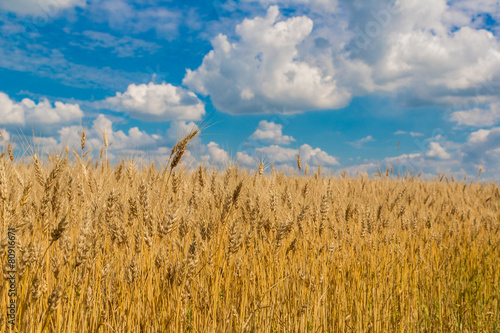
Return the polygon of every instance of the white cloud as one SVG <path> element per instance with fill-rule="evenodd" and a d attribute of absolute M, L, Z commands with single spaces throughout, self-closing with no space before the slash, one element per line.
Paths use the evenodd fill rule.
<path fill-rule="evenodd" d="M 172 146 L 178 141 L 179 137 L 183 136 L 198 126 L 192 122 L 188 123 L 183 121 L 177 122 L 171 122 L 170 127 L 163 133 L 149 133 L 136 126 L 134 126 L 126 130 L 116 130 L 117 126 L 112 117 L 100 113 L 85 130 L 86 134 L 86 149 L 92 150 L 94 155 L 99 153 L 103 145 L 103 135 L 105 131 L 108 141 L 108 158 L 115 161 L 122 156 L 142 157 L 161 162 L 166 162 L 170 154 Z M 37 137 L 37 142 L 44 151 L 50 151 L 54 149 L 63 149 L 67 146 L 77 151 L 80 151 L 80 142 L 82 127 L 74 125 L 75 126 L 64 126 L 58 130 L 56 135 L 45 137 Z M 190 149 L 196 150 L 201 149 L 203 153 L 208 153 L 208 157 L 213 156 L 219 160 L 223 160 L 221 152 L 216 149 L 213 145 L 205 146 L 197 139 L 183 157 L 183 162 L 185 166 L 189 167 L 197 163 L 197 158 L 191 153 Z"/>
<path fill-rule="evenodd" d="M 497 130 L 495 129 L 489 130 L 483 129 L 481 129 L 471 133 L 468 137 L 467 142 L 470 143 L 474 144 L 477 143 L 481 143 L 485 142 L 491 132 Z"/>
<path fill-rule="evenodd" d="M 90 149 L 99 150 L 103 145 L 103 134 L 105 130 L 108 139 L 109 151 L 113 151 L 118 153 L 123 150 L 144 149 L 155 149 L 163 143 L 164 138 L 156 134 L 149 134 L 141 130 L 137 127 L 132 127 L 126 132 L 119 130 L 115 130 L 113 123 L 109 118 L 101 113 L 93 122 L 91 127 L 86 130 L 86 148 Z M 79 147 L 81 131 L 81 126 L 62 127 L 59 131 L 59 144 Z"/>
<path fill-rule="evenodd" d="M 0 144 L 2 144 L 10 141 L 10 133 L 4 128 L 0 128 L 0 134 L 1 132 L 0 140 Z"/>
<path fill-rule="evenodd" d="M 109 97 L 105 101 L 119 111 L 123 110 L 130 114 L 131 117 L 147 121 L 195 120 L 199 120 L 205 113 L 204 105 L 193 92 L 166 83 L 158 84 L 151 83 L 147 84 L 131 84 L 124 93 L 117 92 L 115 97 Z"/>
<path fill-rule="evenodd" d="M 4 0 L 0 2 L 0 9 L 6 11 L 15 13 L 22 16 L 26 15 L 30 15 L 45 16 L 49 18 L 57 15 L 61 10 L 69 8 L 76 6 L 85 6 L 85 0 Z"/>
<path fill-rule="evenodd" d="M 79 120 L 83 117 L 83 113 L 78 104 L 63 103 L 58 101 L 57 100 L 53 106 L 47 99 L 43 99 L 37 103 L 28 98 L 23 99 L 20 103 L 11 100 L 7 94 L 0 92 L 0 124 L 18 125 L 43 124 L 61 124 L 74 122 Z"/>
<path fill-rule="evenodd" d="M 410 161 L 421 160 L 423 156 L 419 153 L 412 153 L 410 154 L 403 154 L 399 156 L 393 157 L 388 157 L 384 159 L 384 162 L 389 165 L 393 165 L 403 163 L 413 163 Z"/>
<path fill-rule="evenodd" d="M 341 0 L 338 6 L 336 2 L 307 0 L 261 0 L 262 5 L 274 3 L 293 7 L 296 11 L 295 17 L 280 20 L 277 6 L 270 6 L 265 17 L 247 18 L 237 26 L 235 39 L 220 34 L 212 40 L 212 50 L 205 57 L 201 66 L 194 70 L 188 70 L 183 82 L 196 92 L 209 96 L 217 109 L 230 113 L 263 113 L 275 110 L 285 113 L 341 108 L 349 103 L 351 97 L 375 93 L 390 93 L 408 105 L 445 105 L 464 104 L 467 99 L 480 100 L 498 100 L 498 91 L 490 91 L 488 84 L 500 78 L 500 42 L 493 33 L 476 24 L 478 13 L 465 10 L 472 5 L 462 3 L 460 8 L 443 0 L 427 0 L 416 2 L 412 0 L 388 1 L 373 1 L 361 4 L 354 1 Z M 320 2 L 337 11 L 332 15 L 325 10 L 316 11 Z M 485 9 L 499 13 L 491 3 Z"/>
<path fill-rule="evenodd" d="M 466 143 L 470 146 L 476 147 L 476 148 L 480 146 L 483 150 L 489 150 L 493 148 L 497 148 L 500 147 L 500 127 L 494 127 L 490 129 L 481 129 L 471 133 L 468 137 Z"/>
<path fill-rule="evenodd" d="M 250 137 L 250 139 L 256 140 L 264 142 L 271 144 L 283 145 L 287 145 L 296 140 L 293 137 L 282 134 L 282 124 L 277 124 L 273 122 L 269 122 L 265 120 L 260 121 L 256 130 Z"/>
<path fill-rule="evenodd" d="M 352 175 L 357 173 L 362 174 L 370 174 L 377 170 L 378 166 L 378 165 L 372 162 L 370 163 L 365 163 L 357 165 L 355 165 L 345 168 L 345 171 Z"/>
<path fill-rule="evenodd" d="M 21 103 L 16 103 L 9 98 L 9 96 L 3 93 L 0 93 L 0 122 L 3 124 L 24 124 L 25 120 L 24 108 Z"/>
<path fill-rule="evenodd" d="M 267 7 L 272 4 L 276 4 L 288 6 L 305 5 L 309 7 L 314 11 L 320 12 L 325 11 L 329 13 L 335 12 L 338 8 L 338 1 L 334 0 L 260 0 L 260 3 Z"/>
<path fill-rule="evenodd" d="M 365 86 L 365 91 L 359 87 L 354 89 L 361 93 L 386 91 L 399 93 L 399 98 L 410 104 L 420 105 L 425 103 L 444 104 L 462 103 L 467 98 L 479 98 L 492 95 L 492 92 L 480 87 L 493 78 L 500 78 L 500 45 L 498 39 L 489 31 L 468 25 L 472 21 L 451 17 L 457 12 L 443 0 L 426 0 L 417 2 L 412 0 L 396 1 L 396 10 L 392 13 L 385 8 L 391 5 L 385 1 L 378 1 L 359 7 L 346 1 L 342 2 L 350 9 L 349 21 L 351 26 L 356 26 L 361 28 L 351 41 L 351 57 L 370 66 L 370 70 L 363 73 L 373 85 Z M 389 13 L 388 19 L 372 13 Z"/>
<path fill-rule="evenodd" d="M 281 147 L 277 145 L 270 145 L 272 146 L 256 148 L 255 151 L 268 157 L 271 162 L 276 163 L 276 162 L 281 163 L 289 162 L 295 160 L 299 151 L 297 149 L 285 148 Z"/>
<path fill-rule="evenodd" d="M 258 164 L 258 160 L 255 159 L 249 155 L 245 152 L 237 152 L 237 159 L 236 157 L 237 162 L 243 166 L 250 167 L 254 167 Z"/>
<path fill-rule="evenodd" d="M 218 144 L 214 142 L 210 142 L 207 146 L 208 153 L 210 158 L 210 161 L 215 164 L 222 165 L 228 164 L 230 160 L 229 155 L 224 149 L 220 148 Z"/>
<path fill-rule="evenodd" d="M 443 159 L 443 160 L 451 158 L 451 155 L 437 142 L 430 142 L 428 148 L 428 150 L 426 154 L 427 157 L 434 157 L 439 159 Z"/>
<path fill-rule="evenodd" d="M 461 149 L 463 157 L 463 163 L 466 165 L 470 165 L 477 169 L 479 166 L 483 166 L 483 171 L 488 171 L 497 178 L 500 173 L 500 155 L 498 154 L 500 150 L 500 127 L 494 127 L 490 129 L 480 129 L 471 133 L 468 137 L 466 142 Z"/>
<path fill-rule="evenodd" d="M 401 135 L 408 134 L 413 137 L 422 136 L 424 136 L 424 134 L 419 132 L 408 132 L 400 130 L 397 131 L 392 134 L 397 135 Z"/>
<path fill-rule="evenodd" d="M 298 47 L 313 30 L 313 21 L 305 16 L 300 16 L 278 21 L 279 8 L 271 5 L 266 16 L 246 19 L 236 27 L 237 41 L 231 43 L 226 35 L 220 34 L 211 41 L 213 49 L 204 57 L 202 65 L 194 71 L 188 69 L 183 84 L 204 95 L 209 95 L 215 107 L 222 111 L 235 114 L 244 113 L 268 113 L 275 109 L 285 113 L 289 113 L 345 107 L 351 97 L 347 91 L 339 87 L 335 78 L 326 69 L 299 57 Z"/>
<path fill-rule="evenodd" d="M 285 148 L 277 145 L 273 145 L 266 147 L 255 148 L 256 153 L 266 156 L 270 162 L 277 163 L 295 163 L 298 154 L 300 154 L 302 163 L 306 163 L 310 165 L 331 166 L 339 165 L 339 163 L 335 157 L 329 155 L 319 148 L 312 148 L 309 144 L 304 144 L 298 149 Z"/>
<path fill-rule="evenodd" d="M 175 143 L 184 137 L 192 131 L 195 130 L 199 130 L 199 128 L 194 122 L 178 121 L 172 121 L 169 128 L 167 129 L 165 134 L 168 141 L 168 142 L 173 144 Z"/>
<path fill-rule="evenodd" d="M 359 164 L 347 168 L 350 170 L 364 170 L 370 173 L 377 173 L 378 171 L 374 165 L 380 164 L 382 171 L 387 167 L 393 167 L 396 174 L 404 174 L 408 171 L 412 171 L 415 175 L 420 172 L 427 178 L 431 178 L 440 172 L 449 175 L 454 174 L 456 177 L 465 173 L 476 177 L 479 167 L 483 168 L 484 178 L 494 179 L 499 180 L 500 168 L 500 127 L 494 127 L 489 129 L 479 129 L 469 134 L 465 143 L 448 141 L 443 135 L 437 135 L 424 141 L 426 145 L 420 144 L 420 151 L 405 154 L 395 157 L 388 157 L 378 161 L 374 159 L 366 160 Z"/>
<path fill-rule="evenodd" d="M 363 138 L 362 138 L 353 142 L 349 142 L 349 144 L 357 148 L 361 148 L 364 143 L 373 142 L 375 141 L 371 135 L 368 136 Z"/>
<path fill-rule="evenodd" d="M 124 132 L 120 130 L 114 132 L 112 121 L 107 118 L 106 116 L 101 114 L 94 120 L 91 133 L 93 137 L 101 137 L 105 129 L 108 137 L 108 140 L 113 149 L 129 149 L 141 147 L 154 147 L 156 142 L 157 144 L 162 137 L 154 134 L 151 135 L 142 131 L 137 127 L 133 127 L 128 130 L 128 135 Z"/>
<path fill-rule="evenodd" d="M 44 152 L 48 152 L 53 150 L 57 148 L 58 147 L 58 143 L 56 139 L 52 137 L 34 137 L 33 139 L 36 147 L 37 151 Z"/>
<path fill-rule="evenodd" d="M 392 169 L 394 175 L 405 175 L 407 172 L 416 175 L 420 173 L 423 178 L 431 178 L 440 172 L 448 175 L 455 174 L 464 174 L 464 167 L 471 171 L 470 165 L 466 165 L 459 159 L 461 155 L 460 153 L 453 155 L 454 158 L 444 159 L 437 157 L 432 157 L 422 152 L 419 153 L 415 152 L 392 157 L 387 157 L 380 160 L 371 159 L 361 161 L 363 163 L 355 164 L 346 168 L 350 174 L 361 173 L 366 173 L 370 175 L 378 173 L 379 166 L 383 175 L 387 169 Z"/>
<path fill-rule="evenodd" d="M 499 21 L 500 15 L 500 8 L 497 0 L 456 0 L 449 3 L 449 12 L 447 18 L 450 24 L 463 25 L 467 24 L 476 27 L 480 27 L 486 25 L 486 19 L 485 12 L 497 22 Z M 498 26 L 495 26 L 494 28 L 498 33 Z"/>
<path fill-rule="evenodd" d="M 496 124 L 500 121 L 500 103 L 491 103 L 485 108 L 475 108 L 471 110 L 459 111 L 454 112 L 450 115 L 450 119 L 456 122 L 461 125 L 473 126 L 475 127 L 488 126 L 492 126 Z"/>
<path fill-rule="evenodd" d="M 318 148 L 313 148 L 307 144 L 303 144 L 300 148 L 301 159 L 311 165 L 328 166 L 335 166 L 340 164 L 335 157 L 329 155 L 325 152 Z"/>

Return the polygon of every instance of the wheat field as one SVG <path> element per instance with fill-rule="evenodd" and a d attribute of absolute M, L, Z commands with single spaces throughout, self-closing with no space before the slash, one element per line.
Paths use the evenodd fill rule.
<path fill-rule="evenodd" d="M 115 165 L 108 163 L 105 155 L 92 159 L 85 149 L 85 135 L 80 148 L 44 157 L 34 154 L 27 163 L 15 160 L 10 148 L 0 161 L 1 226 L 3 235 L 0 247 L 4 277 L 0 294 L 1 332 L 500 332 L 500 262 L 500 189 L 496 183 L 461 181 L 443 176 L 431 181 L 408 175 L 397 177 L 388 170 L 375 176 L 329 176 L 320 172 L 287 174 L 261 167 L 254 171 L 242 170 L 235 166 L 219 170 L 202 166 L 193 171 L 182 167 L 182 157 L 196 133 L 192 132 L 177 144 L 167 165 L 144 165 L 135 160 L 123 160 Z M 15 322 L 7 317 L 9 302 L 9 235 L 15 237 Z"/>

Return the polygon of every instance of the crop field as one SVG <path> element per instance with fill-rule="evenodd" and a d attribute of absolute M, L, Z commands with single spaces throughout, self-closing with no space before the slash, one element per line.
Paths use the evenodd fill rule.
<path fill-rule="evenodd" d="M 110 164 L 106 159 L 106 146 L 100 158 L 92 158 L 85 148 L 85 136 L 80 148 L 46 156 L 33 153 L 28 162 L 17 161 L 8 150 L 0 161 L 0 207 L 2 235 L 0 250 L 4 277 L 0 291 L 1 332 L 427 332 L 500 332 L 500 187 L 494 183 L 455 179 L 445 175 L 433 180 L 424 180 L 414 175 L 396 175 L 390 170 L 367 176 L 330 176 L 318 170 L 285 174 L 263 164 L 255 170 L 244 170 L 233 165 L 221 170 L 202 165 L 193 170 L 183 167 L 182 158 L 196 132 L 191 132 L 173 148 L 167 165 L 145 164 L 132 159 Z M 12 299 L 16 302 L 13 317 L 7 316 Z M 15 298 L 8 296 L 14 285 Z"/>

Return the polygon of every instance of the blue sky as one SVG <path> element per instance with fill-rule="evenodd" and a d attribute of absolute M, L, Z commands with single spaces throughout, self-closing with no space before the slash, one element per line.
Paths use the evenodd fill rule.
<path fill-rule="evenodd" d="M 252 169 L 262 160 L 284 169 L 294 168 L 297 153 L 308 166 L 337 173 L 342 171 L 374 173 L 389 166 L 430 176 L 440 173 L 474 177 L 482 167 L 485 177 L 499 179 L 500 169 L 500 9 L 499 1 L 381 0 L 362 1 L 332 0 L 153 1 L 149 0 L 7 0 L 0 3 L 0 114 L 1 145 L 13 143 L 21 154 L 22 132 L 30 138 L 35 130 L 35 144 L 46 152 L 62 150 L 67 145 L 77 150 L 82 129 L 87 129 L 88 147 L 98 152 L 102 144 L 102 134 L 105 129 L 112 143 L 108 154 L 115 160 L 123 156 L 140 156 L 149 160 L 166 161 L 169 149 L 180 135 L 194 126 L 207 127 L 185 163 L 225 166 L 231 161 Z"/>

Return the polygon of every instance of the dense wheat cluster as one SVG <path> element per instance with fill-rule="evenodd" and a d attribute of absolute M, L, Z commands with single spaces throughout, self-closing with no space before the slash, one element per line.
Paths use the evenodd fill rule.
<path fill-rule="evenodd" d="M 446 178 L 428 182 L 409 176 L 398 178 L 384 173 L 377 177 L 327 177 L 320 173 L 287 175 L 274 171 L 265 173 L 263 165 L 251 172 L 232 167 L 217 171 L 201 166 L 197 170 L 187 171 L 179 163 L 192 135 L 176 146 L 166 168 L 130 160 L 111 166 L 103 155 L 96 162 L 84 155 L 85 139 L 82 135 L 82 151 L 45 158 L 35 155 L 29 164 L 19 163 L 5 155 L 0 161 L 0 186 L 3 239 L 0 246 L 2 262 L 6 266 L 6 229 L 13 226 L 16 235 L 17 309 L 15 326 L 9 325 L 3 314 L 0 319 L 0 330 L 22 332 L 339 332 L 494 332 L 500 329 L 499 301 L 500 293 L 500 212 L 500 188 L 492 183 L 459 182 Z M 6 314 L 9 299 L 5 279 L 0 294 L 0 312 Z"/>

